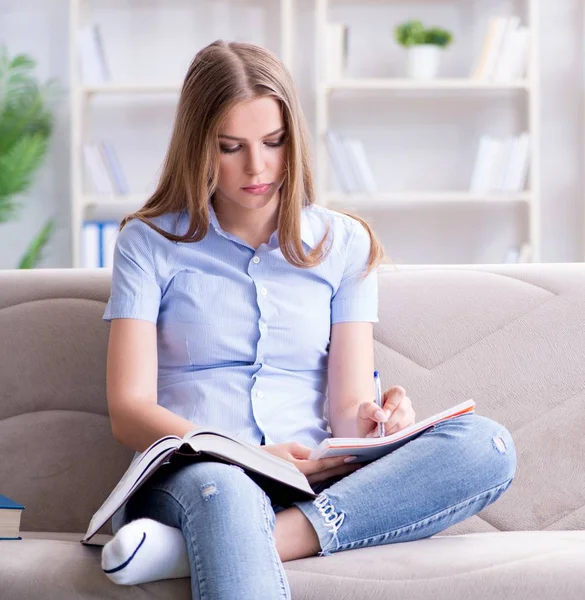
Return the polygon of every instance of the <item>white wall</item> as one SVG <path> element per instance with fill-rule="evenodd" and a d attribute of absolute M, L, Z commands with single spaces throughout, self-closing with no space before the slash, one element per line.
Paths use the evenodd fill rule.
<path fill-rule="evenodd" d="M 518 127 L 519 95 L 489 103 L 477 98 L 448 101 L 432 98 L 349 98 L 332 104 L 333 125 L 363 138 L 381 186 L 394 190 L 439 187 L 464 188 L 468 183 L 477 140 L 486 122 L 494 133 Z M 542 118 L 541 176 L 542 194 L 542 260 L 549 262 L 582 260 L 585 255 L 582 179 L 583 151 L 583 92 L 582 3 L 577 0 L 541 1 Z M 114 76 L 141 81 L 151 76 L 158 81 L 179 78 L 198 46 L 223 33 L 203 26 L 189 0 L 100 1 L 100 20 Z M 389 254 L 397 263 L 433 258 L 435 244 L 441 244 L 441 257 L 457 263 L 459 244 L 467 237 L 483 248 L 477 260 L 498 262 L 503 245 L 521 233 L 523 218 L 517 209 L 496 207 L 484 212 L 472 207 L 458 211 L 444 209 L 396 211 L 387 222 Z M 26 247 L 47 216 L 56 214 L 60 226 L 41 266 L 69 266 L 69 98 L 66 94 L 59 108 L 51 153 L 31 193 L 24 200 L 18 221 L 0 225 L 0 269 L 15 266 Z M 134 192 L 153 188 L 169 135 L 174 108 L 172 96 L 127 103 L 125 99 L 98 99 L 92 112 L 92 125 L 114 140 Z M 11 53 L 25 51 L 38 58 L 40 77 L 55 76 L 68 85 L 68 0 L 0 0 L 0 40 L 7 42 Z M 412 5 L 406 2 L 400 7 L 341 7 L 335 16 L 351 18 L 354 28 L 350 73 L 361 75 L 401 75 L 403 55 L 393 42 L 392 24 L 398 17 L 410 18 Z M 488 0 L 446 2 L 419 4 L 424 21 L 437 21 L 454 29 L 459 46 L 446 53 L 443 74 L 463 77 L 468 71 L 483 35 L 474 29 L 484 27 L 473 15 Z M 314 25 L 311 0 L 298 0 L 299 12 L 295 74 L 308 120 L 314 124 L 313 71 Z M 267 16 L 267 47 L 275 48 L 278 16 L 272 8 Z M 440 154 L 431 149 L 442 139 L 444 149 Z M 239 12 L 232 16 L 234 28 L 242 20 Z M 375 16 L 377 35 L 372 35 L 371 16 Z M 132 51 L 126 46 L 127 38 L 137 42 Z M 275 5 L 269 0 L 259 0 L 254 5 Z M 380 135 L 380 122 L 387 130 Z M 243 1 L 233 2 L 238 9 Z"/>

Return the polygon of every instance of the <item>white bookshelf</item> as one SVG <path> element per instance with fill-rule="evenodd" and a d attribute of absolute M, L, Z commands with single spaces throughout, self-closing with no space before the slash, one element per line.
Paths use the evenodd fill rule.
<path fill-rule="evenodd" d="M 158 84 L 154 83 L 150 84 L 115 84 L 105 83 L 107 84 L 83 85 L 78 86 L 80 93 L 86 96 L 97 94 L 104 94 L 153 93 L 179 93 L 181 88 L 180 83 L 174 84 Z"/>
<path fill-rule="evenodd" d="M 101 8 L 99 0 L 69 0 L 69 18 L 71 130 L 70 138 L 71 242 L 72 267 L 81 266 L 81 230 L 85 220 L 117 220 L 141 207 L 148 198 L 148 193 L 136 193 L 131 190 L 128 195 L 98 194 L 86 191 L 82 152 L 83 144 L 94 135 L 100 136 L 93 126 L 91 115 L 92 104 L 96 99 L 111 98 L 138 106 L 155 97 L 170 96 L 164 100 L 176 104 L 182 84 L 182 79 L 177 77 L 175 81 L 110 81 L 106 83 L 92 84 L 83 83 L 80 65 L 81 58 L 78 47 L 78 34 L 81 28 L 93 22 L 95 8 Z M 293 42 L 294 20 L 294 0 L 250 0 L 250 6 L 261 6 L 271 10 L 278 8 L 278 48 L 273 48 L 292 71 L 294 55 Z M 209 4 L 204 4 L 199 0 L 181 0 L 181 4 L 193 11 L 193 17 L 200 21 L 208 18 Z M 141 5 L 127 2 L 122 8 L 136 12 L 132 19 L 140 19 Z M 162 0 L 153 0 L 147 4 L 149 9 L 158 2 L 161 8 L 168 8 L 175 3 Z M 126 46 L 129 52 L 134 52 L 131 39 Z M 109 8 L 117 9 L 119 5 L 113 4 Z M 199 48 L 193 48 L 193 57 Z"/>
<path fill-rule="evenodd" d="M 437 204 L 444 203 L 472 203 L 476 205 L 511 202 L 517 202 L 530 203 L 532 195 L 528 192 L 514 193 L 495 193 L 479 194 L 470 192 L 441 190 L 442 191 L 420 191 L 368 194 L 345 194 L 337 192 L 328 192 L 329 205 L 341 206 L 350 205 L 354 207 L 366 206 L 370 209 L 376 209 L 382 211 L 394 204 L 399 205 L 406 203 L 414 206 L 419 203 L 433 203 Z"/>
<path fill-rule="evenodd" d="M 462 78 L 447 78 L 429 81 L 421 81 L 393 78 L 370 78 L 356 79 L 349 78 L 338 81 L 321 83 L 321 92 L 332 92 L 340 90 L 373 90 L 382 91 L 386 90 L 427 91 L 431 92 L 452 90 L 459 91 L 483 91 L 529 90 L 530 82 L 526 80 L 504 83 L 485 81 L 478 81 Z"/>
<path fill-rule="evenodd" d="M 125 215 L 129 213 L 134 212 L 144 205 L 147 198 L 145 194 L 114 195 L 110 196 L 83 194 L 83 218 L 91 220 L 105 220 L 109 219 L 120 220 Z"/>
<path fill-rule="evenodd" d="M 518 239 L 516 245 L 529 244 L 532 262 L 540 261 L 540 129 L 539 122 L 540 100 L 540 87 L 538 63 L 539 29 L 539 13 L 538 0 L 516 0 L 525 23 L 530 27 L 530 45 L 526 77 L 520 80 L 502 83 L 463 77 L 446 77 L 428 81 L 419 81 L 396 77 L 370 77 L 358 78 L 350 76 L 332 81 L 327 80 L 325 58 L 325 30 L 327 23 L 336 21 L 331 14 L 340 6 L 356 4 L 350 0 L 315 0 L 316 57 L 315 84 L 316 195 L 319 202 L 332 208 L 347 208 L 359 214 L 361 209 L 370 216 L 410 207 L 420 212 L 427 206 L 435 209 L 440 206 L 455 203 L 460 206 L 473 206 L 480 210 L 487 210 L 492 206 L 503 206 L 506 202 L 526 206 L 528 239 Z M 510 94 L 521 95 L 526 125 L 525 129 L 530 135 L 530 162 L 526 189 L 516 194 L 496 193 L 474 194 L 464 190 L 437 190 L 385 192 L 369 195 L 351 195 L 329 190 L 332 168 L 326 143 L 326 131 L 336 128 L 332 123 L 332 105 L 340 94 L 368 96 L 375 94 L 385 98 L 390 94 L 416 98 L 421 96 L 462 99 L 473 95 L 473 102 L 502 102 L 501 111 L 511 110 L 506 100 Z M 406 0 L 365 0 L 361 5 L 389 5 L 413 7 L 411 17 L 424 19 L 424 10 Z M 461 7 L 467 3 L 453 0 L 449 4 Z M 349 28 L 351 36 L 352 23 L 344 21 Z M 388 24 L 388 36 L 393 35 Z M 478 148 L 470 148 L 474 153 Z"/>
<path fill-rule="evenodd" d="M 526 218 L 527 239 L 517 239 L 518 245 L 529 243 L 532 249 L 532 261 L 540 259 L 540 129 L 538 119 L 540 107 L 540 87 L 538 67 L 538 0 L 510 0 L 522 8 L 523 21 L 530 27 L 531 37 L 529 67 L 525 79 L 504 83 L 477 80 L 459 76 L 448 76 L 430 81 L 416 81 L 398 77 L 347 77 L 334 81 L 328 81 L 324 75 L 323 52 L 323 29 L 335 7 L 399 6 L 413 7 L 412 14 L 424 17 L 424 10 L 435 3 L 413 3 L 408 0 L 316 0 L 310 3 L 298 0 L 248 0 L 251 5 L 278 6 L 278 52 L 289 69 L 295 74 L 294 60 L 301 63 L 298 52 L 311 52 L 310 44 L 305 45 L 305 31 L 296 30 L 296 20 L 300 10 L 308 10 L 316 26 L 314 54 L 308 57 L 316 78 L 310 85 L 310 102 L 314 102 L 315 178 L 317 202 L 335 208 L 347 208 L 359 213 L 360 208 L 374 215 L 412 209 L 422 218 L 427 210 L 436 211 L 442 207 L 474 207 L 474 211 L 489 211 L 491 207 L 521 207 Z M 345 195 L 329 188 L 331 165 L 324 139 L 325 132 L 332 127 L 336 102 L 343 102 L 348 98 L 386 100 L 410 98 L 417 102 L 438 99 L 442 102 L 470 102 L 479 107 L 491 102 L 503 112 L 512 110 L 510 101 L 520 105 L 531 140 L 531 160 L 526 190 L 515 194 L 497 193 L 474 194 L 464 189 L 439 189 L 427 188 L 389 190 L 374 194 Z M 140 82 L 116 79 L 106 83 L 84 84 L 80 77 L 77 35 L 80 28 L 93 20 L 92 9 L 101 7 L 99 0 L 69 0 L 71 61 L 70 68 L 71 94 L 71 246 L 74 266 L 80 263 L 80 231 L 84 219 L 118 219 L 140 207 L 147 199 L 148 193 L 131 189 L 128 195 L 100 195 L 85 191 L 81 150 L 84 141 L 99 133 L 92 122 L 91 110 L 95 103 L 133 105 L 139 110 L 145 103 L 155 101 L 171 106 L 178 98 L 183 80 L 159 81 L 154 77 L 143 78 Z M 196 19 L 206 19 L 205 11 L 196 12 L 202 0 L 179 0 L 182 6 L 191 6 Z M 140 24 L 142 5 L 128 2 L 123 4 L 136 22 Z M 176 1 L 150 0 L 147 6 L 174 6 Z M 469 0 L 444 0 L 440 5 L 467 6 Z M 392 36 L 392 23 L 386 23 L 385 35 Z M 155 177 L 157 167 L 144 166 Z M 490 2 L 479 2 L 478 6 L 489 8 Z M 132 42 L 130 36 L 125 46 L 130 50 Z"/>

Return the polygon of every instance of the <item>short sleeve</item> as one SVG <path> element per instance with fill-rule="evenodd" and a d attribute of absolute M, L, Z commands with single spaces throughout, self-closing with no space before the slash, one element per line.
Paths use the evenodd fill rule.
<path fill-rule="evenodd" d="M 378 284 L 376 268 L 365 277 L 371 245 L 370 237 L 367 231 L 359 222 L 355 221 L 354 231 L 347 247 L 346 261 L 342 278 L 340 284 L 331 301 L 331 324 L 342 322 L 359 321 L 378 322 Z"/>
<path fill-rule="evenodd" d="M 154 258 L 149 237 L 151 230 L 147 224 L 137 219 L 133 219 L 127 223 L 119 234 L 115 245 L 110 296 L 103 317 L 107 323 L 116 318 L 132 318 L 150 321 L 156 324 L 161 300 L 161 290 L 157 280 Z"/>

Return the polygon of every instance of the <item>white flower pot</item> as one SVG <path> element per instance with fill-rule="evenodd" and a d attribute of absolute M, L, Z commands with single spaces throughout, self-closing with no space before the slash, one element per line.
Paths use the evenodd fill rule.
<path fill-rule="evenodd" d="M 423 80 L 436 79 L 439 69 L 441 48 L 433 44 L 421 44 L 413 46 L 407 49 L 407 76 L 412 79 Z"/>

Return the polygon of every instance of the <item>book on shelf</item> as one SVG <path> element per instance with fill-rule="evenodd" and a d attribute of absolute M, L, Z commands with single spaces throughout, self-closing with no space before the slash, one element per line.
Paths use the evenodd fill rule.
<path fill-rule="evenodd" d="M 354 165 L 360 187 L 362 191 L 370 194 L 378 193 L 378 188 L 368 160 L 363 142 L 355 138 L 346 138 L 344 142 L 348 150 L 353 165 Z"/>
<path fill-rule="evenodd" d="M 506 252 L 503 259 L 503 263 L 509 264 L 512 263 L 526 263 L 530 262 L 532 257 L 531 248 L 530 244 L 526 242 L 518 246 L 511 246 Z"/>
<path fill-rule="evenodd" d="M 352 179 L 348 159 L 346 155 L 345 149 L 337 133 L 329 130 L 325 134 L 325 140 L 328 151 L 336 178 L 341 188 L 344 193 L 352 193 L 355 184 Z"/>
<path fill-rule="evenodd" d="M 112 268 L 113 264 L 114 251 L 119 229 L 119 222 L 112 221 L 85 220 L 82 226 L 81 239 L 81 266 L 84 268 Z"/>
<path fill-rule="evenodd" d="M 332 130 L 327 130 L 325 138 L 328 151 L 336 177 L 343 192 L 348 194 L 359 193 L 376 193 L 378 189 L 362 141 L 358 139 L 345 137 Z"/>
<path fill-rule="evenodd" d="M 531 262 L 532 258 L 532 248 L 529 243 L 525 243 L 521 245 L 518 260 L 519 263 L 526 263 Z"/>
<path fill-rule="evenodd" d="M 97 145 L 93 143 L 84 143 L 82 148 L 86 177 L 90 180 L 93 191 L 99 194 L 114 194 L 114 187 L 106 166 L 102 155 Z"/>
<path fill-rule="evenodd" d="M 0 540 L 20 540 L 20 528 L 22 513 L 25 507 L 17 503 L 13 500 L 1 494 L 0 495 Z"/>
<path fill-rule="evenodd" d="M 500 16 L 490 19 L 479 58 L 471 73 L 471 78 L 485 81 L 508 82 L 523 78 L 526 74 L 529 51 L 529 29 L 525 26 L 521 26 L 520 17 L 513 15 L 508 17 Z"/>
<path fill-rule="evenodd" d="M 519 27 L 515 35 L 514 49 L 506 71 L 500 77 L 506 80 L 523 79 L 527 74 L 530 49 L 530 30 L 526 27 Z"/>
<path fill-rule="evenodd" d="M 276 502 L 284 506 L 298 500 L 314 499 L 316 496 L 307 479 L 291 462 L 275 456 L 258 446 L 245 442 L 218 428 L 198 427 L 181 437 L 172 435 L 162 437 L 134 458 L 124 475 L 105 501 L 92 518 L 82 542 L 88 542 L 91 538 L 122 505 L 137 491 L 158 468 L 167 463 L 189 464 L 198 461 L 212 461 L 230 464 L 241 468 Z"/>
<path fill-rule="evenodd" d="M 128 194 L 129 190 L 126 178 L 113 144 L 107 140 L 101 140 L 98 144 L 102 159 L 105 165 L 116 193 L 122 195 Z"/>
<path fill-rule="evenodd" d="M 512 136 L 504 138 L 496 138 L 492 136 L 485 135 L 480 138 L 470 184 L 470 192 L 477 194 L 489 192 L 519 193 L 525 188 L 529 162 L 529 134 L 525 132 L 517 136 Z"/>
<path fill-rule="evenodd" d="M 128 194 L 128 185 L 121 165 L 112 143 L 106 140 L 102 140 L 94 143 L 87 143 L 83 144 L 83 156 L 86 174 L 92 185 L 93 190 L 99 194 L 117 194 L 124 195 Z"/>
<path fill-rule="evenodd" d="M 506 192 L 515 192 L 524 189 L 528 173 L 530 158 L 530 137 L 528 133 L 524 132 L 514 140 L 513 148 L 507 166 L 505 176 L 503 182 L 503 190 Z"/>
<path fill-rule="evenodd" d="M 489 190 L 494 191 L 521 191 L 519 190 L 505 190 L 506 177 L 515 151 L 516 138 L 512 136 L 508 136 L 501 139 L 497 139 L 497 151 L 490 174 Z"/>
<path fill-rule="evenodd" d="M 502 262 L 506 264 L 519 263 L 520 249 L 518 246 L 512 246 L 507 249 L 504 255 Z"/>
<path fill-rule="evenodd" d="M 480 139 L 470 185 L 470 193 L 481 193 L 491 190 L 491 175 L 500 147 L 498 140 L 489 135 L 483 135 Z"/>
<path fill-rule="evenodd" d="M 384 437 L 360 438 L 338 438 L 334 437 L 323 440 L 309 455 L 310 460 L 339 456 L 349 455 L 357 457 L 355 462 L 367 462 L 375 460 L 396 450 L 439 423 L 466 414 L 474 412 L 475 402 L 469 399 L 403 429 L 393 434 Z"/>
<path fill-rule="evenodd" d="M 101 32 L 99 26 L 95 23 L 79 29 L 77 38 L 82 81 L 86 84 L 99 84 L 111 81 L 110 71 L 106 60 Z"/>
<path fill-rule="evenodd" d="M 336 82 L 344 77 L 347 65 L 348 53 L 348 27 L 342 23 L 327 23 L 325 26 L 324 43 L 324 65 L 325 77 L 328 82 Z"/>
<path fill-rule="evenodd" d="M 493 72 L 493 80 L 499 82 L 511 81 L 524 77 L 526 73 L 526 68 L 529 46 L 528 28 L 520 25 L 520 21 L 519 17 L 513 16 L 509 18 L 501 48 Z"/>

